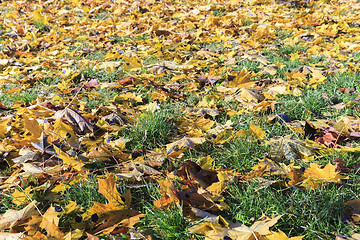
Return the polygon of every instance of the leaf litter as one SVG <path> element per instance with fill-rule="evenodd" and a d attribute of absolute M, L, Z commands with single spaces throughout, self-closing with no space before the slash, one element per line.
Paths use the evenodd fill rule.
<path fill-rule="evenodd" d="M 100 234 L 123 234 L 131 236 L 145 215 L 132 204 L 131 190 L 143 182 L 144 186 L 157 185 L 160 198 L 153 200 L 154 208 L 165 209 L 177 206 L 191 222 L 201 221 L 187 230 L 208 239 L 302 239 L 303 236 L 288 237 L 281 229 L 271 230 L 283 215 L 264 216 L 248 225 L 223 218 L 229 209 L 226 191 L 231 184 L 241 184 L 248 181 L 261 181 L 261 188 L 278 187 L 316 190 L 327 184 L 341 184 L 349 178 L 346 174 L 350 172 L 357 174 L 359 166 L 350 167 L 341 157 L 322 165 L 317 161 L 321 156 L 332 153 L 359 153 L 360 147 L 355 143 L 360 135 L 359 118 L 350 116 L 328 119 L 308 110 L 318 118 L 301 122 L 284 114 L 268 117 L 268 123 L 278 127 L 283 126 L 297 134 L 271 137 L 261 127 L 262 121 L 250 122 L 247 129 L 237 129 L 231 120 L 221 122 L 220 117 L 229 118 L 246 114 L 257 116 L 273 111 L 284 96 L 300 96 L 308 89 L 318 89 L 332 76 L 349 71 L 358 72 L 356 53 L 359 49 L 358 3 L 354 1 L 213 1 L 209 2 L 155 1 L 69 1 L 56 0 L 41 2 L 17 1 L 1 3 L 0 72 L 1 93 L 0 144 L 1 160 L 10 170 L 1 174 L 1 188 L 11 203 L 0 218 L 1 238 L 8 239 L 94 239 Z M 247 139 L 256 144 L 271 146 L 268 156 L 257 161 L 250 172 L 245 173 L 240 169 L 223 167 L 206 153 L 197 159 L 189 158 L 188 153 L 210 144 L 221 147 L 238 139 Z M 103 202 L 92 200 L 91 207 L 84 209 L 79 201 L 69 201 L 65 197 L 71 184 L 89 179 L 89 174 L 96 176 L 98 194 L 106 198 Z M 175 119 L 165 116 L 169 130 L 151 135 L 151 128 L 137 135 L 129 134 L 151 124 L 167 103 L 176 104 L 182 114 Z M 352 109 L 359 111 L 356 105 L 360 97 L 356 88 L 338 88 L 342 94 L 354 94 L 356 98 L 346 103 L 337 103 L 323 92 L 322 97 L 329 103 L 328 108 L 337 110 Z M 354 199 L 343 203 L 351 208 L 348 214 L 353 222 L 359 222 L 359 199 L 354 193 Z M 27 90 L 42 87 L 31 100 L 19 99 Z M 190 94 L 201 100 L 184 108 L 179 103 L 188 101 Z M 89 167 L 95 159 L 105 165 L 101 171 Z M 297 62 L 297 66 L 287 69 L 281 58 L 291 62 Z M 105 102 L 97 101 L 106 97 L 102 91 L 116 92 Z M 121 185 L 127 186 L 121 195 L 118 189 Z M 151 239 L 147 234 L 138 232 L 145 239 Z M 111 78 L 102 80 L 101 72 Z M 66 228 L 59 223 L 68 220 Z M 277 60 L 274 52 L 280 53 Z M 139 118 L 142 124 L 135 125 Z"/>

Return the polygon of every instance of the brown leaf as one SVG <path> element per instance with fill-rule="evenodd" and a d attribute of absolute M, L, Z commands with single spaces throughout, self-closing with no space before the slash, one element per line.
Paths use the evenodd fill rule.
<path fill-rule="evenodd" d="M 89 122 L 82 116 L 76 111 L 71 109 L 67 107 L 65 109 L 57 111 L 54 115 L 55 118 L 57 119 L 61 119 L 69 121 L 69 123 L 78 131 L 79 128 L 81 132 L 88 130 L 92 132 L 93 132 L 93 124 L 92 124 Z"/>
<path fill-rule="evenodd" d="M 130 209 L 126 209 L 124 210 L 120 210 L 108 212 L 101 216 L 97 222 L 101 223 L 97 228 L 91 231 L 93 233 L 96 235 L 101 234 L 99 233 L 109 234 L 113 232 L 115 228 L 120 227 L 122 227 L 122 232 L 117 232 L 120 233 L 125 234 L 127 233 L 129 228 L 133 227 L 136 223 L 140 221 L 140 218 L 144 216 L 141 212 L 134 210 Z"/>
<path fill-rule="evenodd" d="M 4 230 L 14 226 L 18 223 L 17 222 L 25 219 L 34 214 L 37 214 L 37 212 L 36 208 L 37 202 L 34 201 L 30 203 L 27 206 L 20 210 L 16 210 L 10 209 L 5 212 L 5 214 L 3 214 L 0 220 L 0 230 Z"/>
<path fill-rule="evenodd" d="M 173 205 L 174 204 L 178 204 L 180 203 L 179 196 L 177 192 L 177 189 L 173 182 L 169 179 L 165 179 L 163 180 L 157 180 L 160 186 L 160 192 L 162 195 L 162 197 L 158 200 L 154 201 L 154 206 L 157 208 L 162 208 L 166 209 Z"/>
<path fill-rule="evenodd" d="M 203 189 L 205 189 L 214 183 L 219 181 L 216 171 L 202 169 L 197 163 L 190 161 L 185 162 L 187 163 L 181 163 L 181 167 L 177 172 L 177 176 L 187 181 L 192 180 L 199 182 L 199 183 Z"/>
<path fill-rule="evenodd" d="M 91 80 L 85 83 L 84 86 L 86 88 L 93 88 L 99 85 L 99 84 L 97 80 L 98 79 L 91 79 Z"/>
<path fill-rule="evenodd" d="M 195 145 L 204 143 L 206 140 L 205 138 L 201 137 L 195 137 L 191 138 L 187 137 L 183 137 L 183 138 L 179 140 L 172 143 L 166 145 L 167 155 L 171 155 L 176 154 L 183 149 L 190 148 L 194 148 L 195 146 Z"/>

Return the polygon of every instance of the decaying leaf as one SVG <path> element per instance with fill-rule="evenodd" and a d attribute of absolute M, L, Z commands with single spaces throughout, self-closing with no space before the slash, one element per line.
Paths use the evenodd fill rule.
<path fill-rule="evenodd" d="M 154 206 L 158 208 L 168 208 L 173 204 L 180 204 L 180 201 L 178 196 L 177 189 L 173 182 L 169 179 L 165 179 L 163 180 L 158 180 L 158 182 L 160 186 L 160 192 L 162 195 L 162 197 L 158 200 L 154 202 Z"/>
<path fill-rule="evenodd" d="M 309 140 L 303 141 L 284 137 L 277 139 L 272 139 L 269 143 L 271 147 L 271 158 L 281 162 L 284 158 L 290 161 L 294 161 L 300 159 L 310 159 L 314 156 L 319 153 L 324 153 L 332 151 L 326 147 Z"/>
<path fill-rule="evenodd" d="M 167 155 L 173 155 L 177 153 L 183 149 L 190 148 L 194 148 L 195 146 L 195 145 L 204 143 L 206 141 L 205 138 L 201 137 L 195 137 L 191 138 L 187 137 L 183 137 L 183 138 L 170 144 L 166 145 L 167 153 Z"/>
<path fill-rule="evenodd" d="M 35 214 L 37 216 L 38 212 L 36 208 L 37 203 L 36 201 L 32 201 L 26 206 L 23 209 L 19 210 L 8 209 L 1 217 L 0 222 L 0 230 L 4 230 L 15 226 L 18 222 L 30 217 Z"/>
<path fill-rule="evenodd" d="M 92 124 L 89 122 L 82 116 L 77 112 L 74 110 L 70 108 L 66 108 L 63 110 L 57 111 L 54 115 L 55 118 L 60 120 L 61 119 L 69 121 L 69 123 L 73 126 L 76 131 L 80 131 L 79 130 L 82 132 L 87 131 L 93 131 L 93 124 Z"/>
<path fill-rule="evenodd" d="M 140 177 L 144 175 L 149 175 L 153 176 L 161 174 L 160 172 L 149 166 L 147 166 L 145 162 L 135 161 L 131 161 L 123 165 L 123 168 L 122 173 L 117 173 L 116 175 L 117 177 L 126 179 L 130 178 L 134 178 L 139 181 L 140 181 L 141 178 Z"/>

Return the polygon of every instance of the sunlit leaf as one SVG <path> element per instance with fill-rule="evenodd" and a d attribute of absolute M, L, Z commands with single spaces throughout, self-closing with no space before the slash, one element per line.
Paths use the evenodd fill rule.
<path fill-rule="evenodd" d="M 35 193 L 30 193 L 31 191 L 31 187 L 27 187 L 27 188 L 23 190 L 25 191 L 21 191 L 17 189 L 16 188 L 12 195 L 13 200 L 12 200 L 14 204 L 19 205 L 24 205 L 30 203 L 32 201 L 32 197 L 34 194 Z"/>

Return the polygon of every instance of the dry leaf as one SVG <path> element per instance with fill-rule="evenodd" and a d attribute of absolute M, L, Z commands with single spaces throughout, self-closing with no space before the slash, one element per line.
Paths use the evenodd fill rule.
<path fill-rule="evenodd" d="M 93 124 L 92 124 L 89 122 L 82 116 L 77 112 L 76 111 L 69 108 L 65 108 L 64 110 L 57 111 L 54 115 L 55 118 L 61 120 L 67 120 L 73 126 L 76 131 L 80 131 L 83 132 L 88 130 L 92 132 L 93 130 Z"/>

